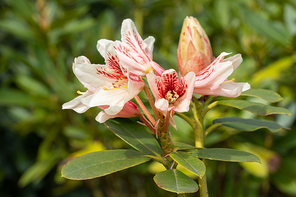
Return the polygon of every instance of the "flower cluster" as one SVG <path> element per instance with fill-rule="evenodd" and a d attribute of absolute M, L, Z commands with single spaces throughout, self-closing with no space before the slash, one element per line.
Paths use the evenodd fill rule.
<path fill-rule="evenodd" d="M 210 42 L 205 32 L 196 19 L 192 17 L 187 17 L 184 21 L 177 52 L 177 56 L 180 78 L 174 69 L 165 70 L 153 60 L 152 55 L 155 38 L 150 36 L 144 40 L 140 36 L 132 20 L 128 19 L 123 21 L 121 29 L 121 41 L 113 41 L 102 39 L 97 42 L 97 49 L 105 60 L 105 65 L 96 64 L 92 64 L 86 57 L 82 56 L 75 58 L 73 65 L 73 71 L 78 79 L 87 89 L 84 93 L 63 105 L 63 109 L 72 109 L 79 113 L 83 113 L 91 107 L 98 107 L 103 110 L 97 115 L 96 120 L 101 123 L 111 118 L 118 117 L 131 117 L 140 116 L 142 121 L 157 134 L 160 122 L 167 127 L 166 121 L 174 124 L 172 118 L 174 112 L 188 112 L 190 103 L 193 93 L 204 95 L 210 95 L 232 97 L 236 97 L 240 95 L 242 91 L 248 90 L 251 86 L 247 83 L 237 83 L 227 79 L 232 72 L 241 64 L 242 58 L 240 54 L 224 59 L 229 53 L 223 52 L 215 59 L 212 54 Z M 146 88 L 147 97 L 153 99 L 148 89 L 143 80 L 146 77 L 150 89 L 154 97 L 155 101 L 150 102 L 156 120 L 151 116 L 137 95 Z M 137 105 L 130 100 L 135 99 L 149 120 L 148 122 L 141 113 Z"/>

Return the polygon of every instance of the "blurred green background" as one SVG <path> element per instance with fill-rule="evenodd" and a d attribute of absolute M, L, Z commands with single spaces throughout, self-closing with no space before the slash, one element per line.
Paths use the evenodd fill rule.
<path fill-rule="evenodd" d="M 214 56 L 218 56 L 222 51 L 242 54 L 244 61 L 232 76 L 238 81 L 251 83 L 252 88 L 264 88 L 278 92 L 284 99 L 275 105 L 288 108 L 293 113 L 290 117 L 282 115 L 265 117 L 291 129 L 272 133 L 263 129 L 252 132 L 239 132 L 234 130 L 218 129 L 209 135 L 206 142 L 206 147 L 225 147 L 251 151 L 258 155 L 263 161 L 261 165 L 231 163 L 207 161 L 208 186 L 211 197 L 275 197 L 296 196 L 296 51 L 296 0 L 170 0 L 10 0 L 1 0 L 0 5 L 0 118 L 1 135 L 0 140 L 0 197 L 34 197 L 39 196 L 70 197 L 124 197 L 177 196 L 159 189 L 153 181 L 154 172 L 159 168 L 149 163 L 97 179 L 85 181 L 71 181 L 60 177 L 61 168 L 69 159 L 86 152 L 106 149 L 129 148 L 126 144 L 120 140 L 102 124 L 97 123 L 94 119 L 98 109 L 91 109 L 83 114 L 78 114 L 71 110 L 62 110 L 61 105 L 77 96 L 76 90 L 85 91 L 83 87 L 75 77 L 72 71 L 73 58 L 84 54 L 94 63 L 105 63 L 95 48 L 97 40 L 103 39 L 119 40 L 121 23 L 126 17 L 134 20 L 142 37 L 154 36 L 156 40 L 154 50 L 154 60 L 164 67 L 177 69 L 176 53 L 179 36 L 184 18 L 191 15 L 198 19 L 210 38 Z M 214 119 L 226 116 L 237 116 L 245 118 L 256 118 L 253 114 L 223 107 L 218 107 L 208 113 L 205 125 L 210 125 Z M 187 124 L 176 118 L 179 130 L 173 132 L 174 140 L 192 143 L 192 132 Z M 257 102 L 264 102 L 258 99 L 250 99 Z"/>

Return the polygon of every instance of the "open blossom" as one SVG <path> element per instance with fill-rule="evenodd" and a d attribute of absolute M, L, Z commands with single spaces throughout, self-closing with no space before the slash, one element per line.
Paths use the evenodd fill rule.
<path fill-rule="evenodd" d="M 140 36 L 132 20 L 130 19 L 125 19 L 122 24 L 121 31 L 122 41 L 115 41 L 113 47 L 116 52 L 121 64 L 123 68 L 139 76 L 144 76 L 148 73 L 154 71 L 159 75 L 165 70 L 152 60 L 153 46 L 155 39 L 154 37 L 150 36 L 144 40 Z M 111 41 L 104 39 L 98 41 L 97 47 L 99 51 L 104 50 L 104 46 Z"/>
<path fill-rule="evenodd" d="M 244 91 L 250 89 L 250 85 L 247 83 L 236 83 L 231 80 L 227 79 L 232 73 L 240 64 L 242 62 L 242 58 L 240 54 L 235 55 L 226 59 L 223 58 L 230 53 L 223 52 L 206 68 L 200 72 L 196 73 L 196 79 L 194 87 L 194 93 L 205 95 L 210 95 L 230 97 L 236 97 L 240 95 Z"/>
<path fill-rule="evenodd" d="M 118 113 L 114 115 L 110 115 L 105 112 L 105 108 L 106 109 L 110 106 L 97 106 L 102 109 L 104 109 L 97 115 L 96 119 L 99 123 L 103 123 L 108 120 L 108 119 L 113 118 L 119 117 L 126 118 L 136 117 L 141 115 L 140 109 L 138 108 L 136 104 L 135 105 L 132 101 L 128 101 L 124 106 L 122 110 Z"/>
<path fill-rule="evenodd" d="M 177 52 L 177 58 L 179 69 L 180 75 L 185 76 L 188 72 L 192 71 L 196 73 L 202 70 L 208 66 L 213 60 L 212 50 L 209 39 L 207 35 L 196 18 L 192 17 L 186 17 L 184 21 L 179 41 L 179 46 Z"/>
<path fill-rule="evenodd" d="M 109 106 L 103 111 L 109 115 L 115 115 L 119 113 L 123 108 L 126 103 L 137 95 L 141 91 L 144 86 L 144 83 L 140 77 L 122 68 L 112 46 L 112 43 L 109 43 L 104 46 L 106 47 L 103 53 L 100 54 L 105 58 L 106 65 L 92 64 L 90 62 L 86 57 L 82 56 L 75 58 L 73 66 L 73 71 L 78 79 L 87 89 L 87 91 L 81 95 L 63 105 L 63 109 L 72 109 L 79 113 L 83 113 L 84 112 L 91 107 L 100 106 Z"/>
<path fill-rule="evenodd" d="M 147 79 L 151 90 L 155 98 L 155 104 L 156 108 L 163 112 L 166 112 L 172 110 L 179 112 L 187 112 L 189 109 L 190 101 L 192 97 L 195 79 L 194 72 L 190 72 L 184 77 L 179 80 L 177 73 L 174 69 L 170 69 L 163 72 L 161 76 L 157 76 L 152 73 L 147 74 Z"/>
<path fill-rule="evenodd" d="M 182 31 L 180 37 L 179 46 L 177 52 L 177 56 L 179 71 L 182 76 L 186 75 L 188 72 L 193 71 L 196 75 L 196 79 L 194 87 L 194 93 L 205 95 L 210 95 L 232 97 L 236 97 L 240 95 L 243 91 L 250 89 L 250 85 L 247 83 L 236 83 L 231 80 L 227 79 L 232 73 L 240 64 L 242 62 L 242 58 L 240 54 L 235 55 L 224 60 L 224 57 L 230 54 L 224 52 L 219 55 L 214 61 L 213 57 L 210 42 L 205 32 L 199 23 L 195 18 L 191 17 L 187 17 L 184 21 Z"/>

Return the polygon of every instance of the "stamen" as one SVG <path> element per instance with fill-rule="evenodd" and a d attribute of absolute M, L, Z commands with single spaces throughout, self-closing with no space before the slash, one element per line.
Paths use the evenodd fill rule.
<path fill-rule="evenodd" d="M 119 85 L 113 84 L 113 87 L 112 88 L 104 87 L 103 86 L 103 90 L 107 90 L 107 91 L 111 90 L 115 90 L 120 88 L 123 87 L 124 88 L 129 86 L 127 85 Z"/>
<path fill-rule="evenodd" d="M 228 80 L 221 83 L 223 84 L 224 83 L 228 83 L 236 81 L 235 80 L 235 78 L 230 79 L 232 80 Z"/>
<path fill-rule="evenodd" d="M 168 100 L 170 104 L 176 103 L 175 102 L 179 97 L 179 95 L 173 90 L 169 90 L 166 94 L 165 98 L 167 99 L 165 100 Z"/>
<path fill-rule="evenodd" d="M 85 93 L 80 91 L 80 90 L 77 90 L 77 94 L 83 95 Z"/>

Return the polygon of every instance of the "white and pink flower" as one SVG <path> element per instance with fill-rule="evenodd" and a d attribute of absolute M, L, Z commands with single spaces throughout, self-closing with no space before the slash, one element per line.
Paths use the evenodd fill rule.
<path fill-rule="evenodd" d="M 127 69 L 125 69 L 121 66 L 117 56 L 114 50 L 111 42 L 104 46 L 104 50 L 100 51 L 102 55 L 105 59 L 106 65 L 95 64 L 91 64 L 89 60 L 85 57 L 81 56 L 75 59 L 73 66 L 73 70 L 76 76 L 81 83 L 87 88 L 86 92 L 71 101 L 68 102 L 63 105 L 63 109 L 72 109 L 79 113 L 83 113 L 84 112 L 91 107 L 100 106 L 108 106 L 108 108 L 104 109 L 104 112 L 109 115 L 115 115 L 119 113 L 123 108 L 126 103 L 137 95 L 141 91 L 144 86 L 144 83 L 140 77 L 132 73 Z"/>
<path fill-rule="evenodd" d="M 115 41 L 113 47 L 120 61 L 120 63 L 124 69 L 129 71 L 139 76 L 144 76 L 148 73 L 155 71 L 159 75 L 165 70 L 152 60 L 153 46 L 155 39 L 154 37 L 150 36 L 144 40 L 140 36 L 132 20 L 130 19 L 125 19 L 122 24 L 121 31 L 122 41 Z M 104 46 L 112 41 L 104 39 L 100 39 L 97 44 L 97 48 L 100 52 L 104 50 Z"/>
<path fill-rule="evenodd" d="M 189 109 L 190 101 L 192 97 L 195 79 L 195 75 L 194 72 L 190 72 L 179 80 L 177 73 L 174 69 L 170 69 L 163 72 L 161 76 L 157 76 L 152 73 L 147 74 L 147 79 L 151 90 L 155 98 L 155 107 L 163 113 L 172 110 L 179 112 L 187 112 Z"/>
<path fill-rule="evenodd" d="M 240 54 L 235 55 L 226 59 L 223 58 L 230 53 L 223 52 L 207 67 L 201 71 L 195 74 L 196 78 L 194 89 L 194 93 L 205 95 L 210 95 L 230 97 L 236 97 L 240 95 L 244 91 L 250 89 L 249 83 L 236 83 L 231 80 L 227 79 L 232 73 L 240 64 L 242 62 L 242 58 Z"/>

